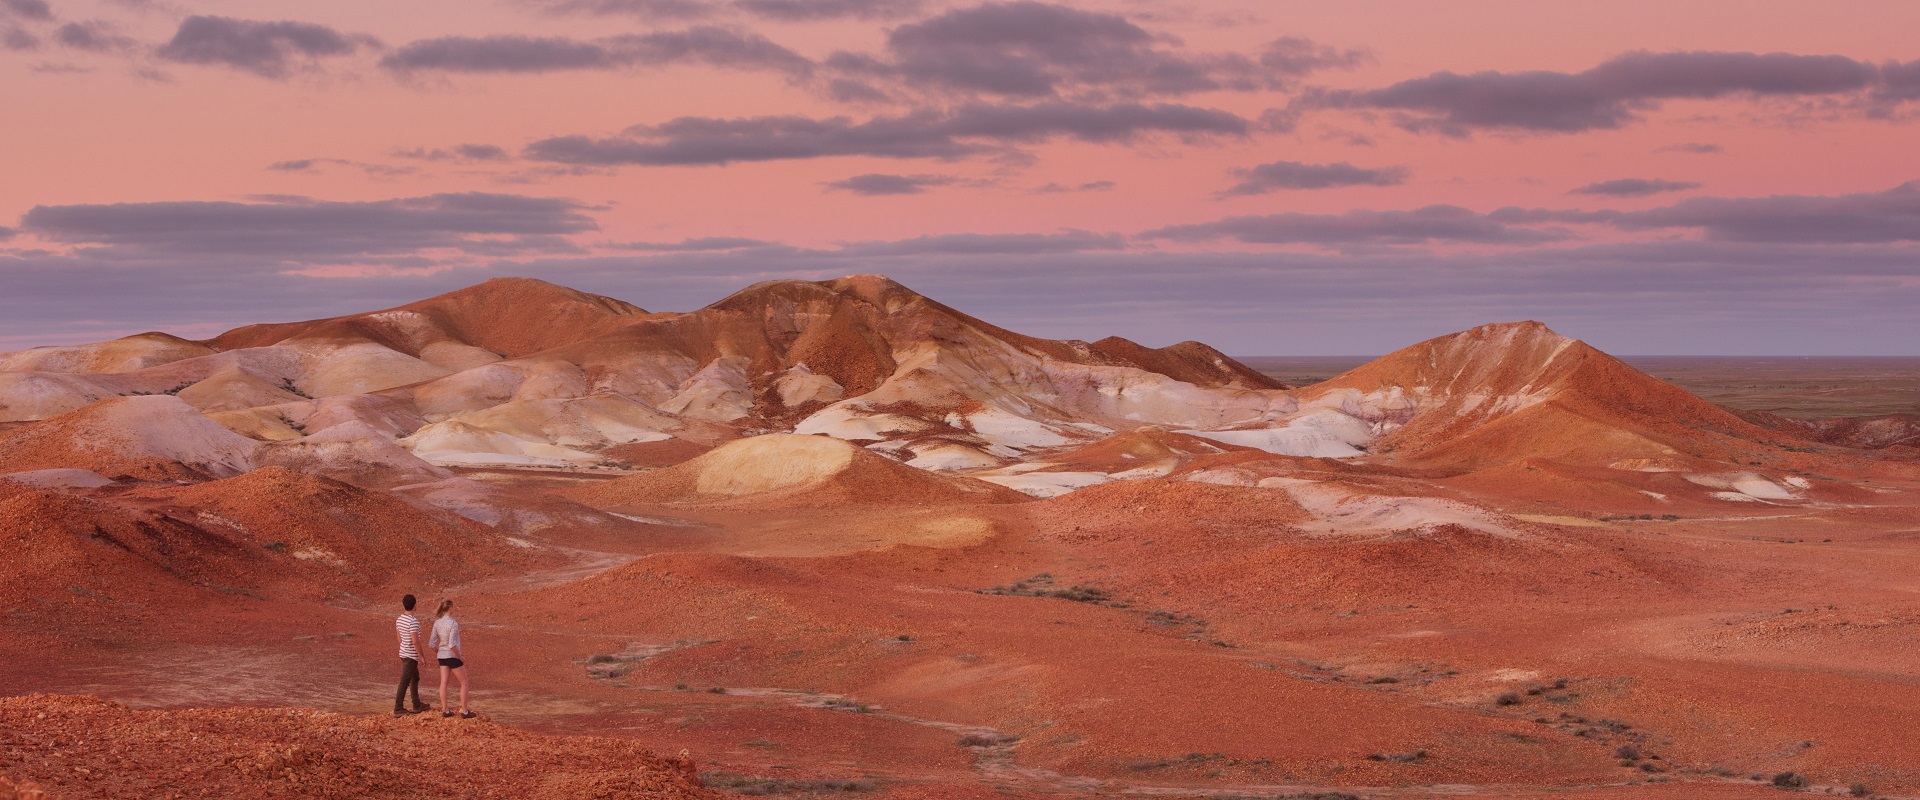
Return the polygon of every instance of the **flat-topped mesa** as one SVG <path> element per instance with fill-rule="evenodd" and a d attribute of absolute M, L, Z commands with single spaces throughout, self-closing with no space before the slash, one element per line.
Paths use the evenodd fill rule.
<path fill-rule="evenodd" d="M 1743 445 L 1770 444 L 1780 437 L 1744 421 L 1729 412 L 1577 340 L 1560 335 L 1537 321 L 1489 324 L 1422 342 L 1382 357 L 1305 390 L 1310 402 L 1339 404 L 1388 428 L 1372 451 L 1393 453 L 1399 458 L 1468 468 L 1528 457 L 1606 458 L 1724 453 Z"/>
<path fill-rule="evenodd" d="M 369 340 L 418 358 L 432 344 L 452 344 L 489 352 L 494 358 L 522 356 L 602 335 L 646 315 L 647 311 L 630 303 L 529 278 L 497 278 L 469 287 L 390 309 L 309 321 L 252 325 L 232 330 L 205 343 L 222 351 L 273 345 L 299 340 Z"/>

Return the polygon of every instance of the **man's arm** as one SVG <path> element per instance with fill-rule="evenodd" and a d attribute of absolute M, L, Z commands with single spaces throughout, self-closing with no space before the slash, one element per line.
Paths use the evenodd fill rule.
<path fill-rule="evenodd" d="M 415 653 L 423 659 L 429 647 L 423 642 L 421 636 L 420 629 L 417 625 L 412 634 L 412 637 L 415 644 Z"/>

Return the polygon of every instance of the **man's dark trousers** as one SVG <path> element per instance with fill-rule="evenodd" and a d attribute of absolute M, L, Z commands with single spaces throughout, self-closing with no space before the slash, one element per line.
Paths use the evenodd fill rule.
<path fill-rule="evenodd" d="M 417 659 L 401 658 L 402 668 L 401 683 L 396 694 L 395 711 L 404 710 L 403 703 L 410 691 L 414 709 L 423 708 L 419 694 L 420 675 Z"/>

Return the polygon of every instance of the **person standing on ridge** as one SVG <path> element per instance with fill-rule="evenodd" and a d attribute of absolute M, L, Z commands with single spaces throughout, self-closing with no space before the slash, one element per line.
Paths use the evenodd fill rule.
<path fill-rule="evenodd" d="M 420 641 L 421 627 L 419 620 L 412 614 L 416 604 L 416 596 L 409 594 L 402 597 L 403 613 L 396 618 L 396 631 L 399 642 L 398 654 L 401 661 L 401 682 L 395 698 L 394 716 L 398 717 L 425 712 L 431 708 L 422 704 L 419 694 L 420 675 L 419 670 L 420 652 L 423 648 Z M 410 691 L 412 706 L 410 711 L 404 704 Z"/>
<path fill-rule="evenodd" d="M 440 668 L 440 699 L 443 718 L 454 716 L 447 699 L 449 676 L 457 677 L 459 685 L 460 717 L 468 720 L 477 716 L 467 708 L 468 690 L 468 681 L 462 656 L 458 622 L 450 613 L 454 604 L 451 599 L 444 599 L 439 605 L 428 646 L 436 649 L 437 660 Z"/>

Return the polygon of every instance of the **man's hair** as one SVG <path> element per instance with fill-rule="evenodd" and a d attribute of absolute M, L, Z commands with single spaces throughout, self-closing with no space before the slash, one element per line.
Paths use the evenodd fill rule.
<path fill-rule="evenodd" d="M 402 599 L 403 608 L 408 611 L 414 610 L 416 603 L 415 595 L 407 594 Z"/>

